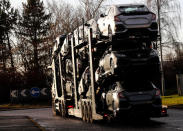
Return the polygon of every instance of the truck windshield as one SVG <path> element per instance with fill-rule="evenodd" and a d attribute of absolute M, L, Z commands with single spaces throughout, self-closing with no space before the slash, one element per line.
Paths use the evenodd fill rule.
<path fill-rule="evenodd" d="M 121 6 L 119 7 L 119 11 L 123 14 L 136 13 L 145 13 L 149 12 L 148 8 L 146 6 L 142 5 L 138 6 L 140 5 L 135 5 L 137 6 Z"/>

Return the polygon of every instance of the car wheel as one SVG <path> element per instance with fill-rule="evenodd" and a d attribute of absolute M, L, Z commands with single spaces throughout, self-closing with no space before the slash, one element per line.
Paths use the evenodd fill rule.
<path fill-rule="evenodd" d="M 115 66 L 114 68 L 114 62 L 111 58 L 110 63 L 111 74 L 114 74 L 115 72 L 115 68 L 114 70 Z"/>
<path fill-rule="evenodd" d="M 110 43 L 111 42 L 113 41 L 113 37 L 111 27 L 109 25 L 108 31 L 108 35 Z"/>
<path fill-rule="evenodd" d="M 114 101 L 112 102 L 113 112 L 113 116 L 116 117 L 117 115 L 116 109 L 115 108 Z"/>

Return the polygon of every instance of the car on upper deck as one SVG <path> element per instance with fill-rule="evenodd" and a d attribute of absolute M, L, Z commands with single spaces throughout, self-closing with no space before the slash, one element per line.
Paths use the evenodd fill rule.
<path fill-rule="evenodd" d="M 158 25 L 156 19 L 156 15 L 149 10 L 145 5 L 139 4 L 141 5 L 135 4 L 128 4 L 126 5 L 113 5 L 108 7 L 105 14 L 101 14 L 101 15 L 97 22 L 98 26 L 98 28 L 102 36 L 109 37 L 109 40 L 111 40 L 117 37 L 118 38 L 141 38 L 153 40 L 157 40 L 158 32 Z"/>

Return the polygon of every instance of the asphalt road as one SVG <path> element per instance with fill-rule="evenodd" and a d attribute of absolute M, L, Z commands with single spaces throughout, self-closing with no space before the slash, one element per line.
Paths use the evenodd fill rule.
<path fill-rule="evenodd" d="M 52 113 L 51 108 L 45 108 L 41 109 L 34 109 L 20 110 L 4 111 L 0 111 L 0 131 L 78 131 L 76 130 L 83 131 L 116 131 L 120 130 L 127 131 L 183 131 L 183 112 L 182 110 L 170 109 L 168 111 L 169 117 L 158 118 L 154 119 L 154 118 L 149 121 L 143 121 L 125 122 L 125 121 L 110 123 L 96 122 L 93 124 L 88 124 L 83 122 L 79 119 L 75 118 L 69 118 L 65 119 L 58 116 L 53 116 Z"/>

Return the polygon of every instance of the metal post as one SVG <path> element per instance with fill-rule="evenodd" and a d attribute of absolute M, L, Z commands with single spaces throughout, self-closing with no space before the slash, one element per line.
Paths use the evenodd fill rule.
<path fill-rule="evenodd" d="M 58 98 L 58 90 L 57 85 L 56 74 L 56 70 L 55 65 L 56 67 L 55 63 L 55 59 L 53 59 L 53 70 L 54 78 L 53 83 L 54 81 L 54 87 L 55 85 L 56 89 L 57 94 L 56 94 Z"/>
<path fill-rule="evenodd" d="M 64 99 L 65 100 L 64 90 L 63 81 L 62 66 L 62 60 L 61 62 L 62 57 L 60 52 L 58 53 L 59 57 L 58 55 L 59 59 L 59 65 L 60 77 L 60 81 L 61 87 L 62 95 L 61 95 Z"/>
<path fill-rule="evenodd" d="M 75 55 L 74 42 L 74 37 L 72 34 L 71 43 L 72 59 L 73 71 L 74 88 L 75 100 L 75 108 L 78 109 L 77 96 L 77 81 L 76 83 L 77 79 L 76 76 L 77 78 L 76 73 L 77 73 L 76 70 L 76 60 Z"/>
<path fill-rule="evenodd" d="M 88 41 L 89 47 L 89 55 L 90 67 L 91 81 L 92 95 L 92 114 L 96 114 L 96 110 L 95 99 L 95 92 L 94 87 L 95 87 L 94 83 L 95 77 L 94 79 L 95 75 L 94 77 L 93 63 L 92 48 L 92 30 L 90 27 L 88 34 L 89 32 L 89 40 L 88 38 L 89 43 Z"/>
<path fill-rule="evenodd" d="M 162 41 L 161 26 L 161 22 L 160 18 L 161 20 L 160 13 L 160 9 L 161 11 L 160 4 L 161 0 L 157 0 L 157 4 L 158 14 L 158 21 L 159 29 L 160 43 L 160 50 L 161 64 L 161 72 L 162 70 L 161 75 L 161 80 L 162 92 L 162 96 L 166 95 L 165 94 L 165 83 L 164 76 L 163 61 L 163 56 L 162 45 Z"/>
<path fill-rule="evenodd" d="M 84 37 L 85 32 L 84 34 L 85 27 L 84 18 L 82 19 L 83 25 L 83 33 L 82 31 L 83 35 L 82 33 L 83 37 L 83 41 L 84 43 L 85 35 Z"/>

